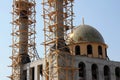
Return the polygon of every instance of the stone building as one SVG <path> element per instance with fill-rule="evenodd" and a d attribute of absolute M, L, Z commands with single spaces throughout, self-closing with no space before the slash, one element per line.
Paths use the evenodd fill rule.
<path fill-rule="evenodd" d="M 46 63 L 44 58 L 34 62 L 30 63 L 24 65 L 25 74 L 25 80 L 120 80 L 120 62 L 110 61 L 107 55 L 107 49 L 108 47 L 103 38 L 101 34 L 96 29 L 89 25 L 83 24 L 79 26 L 74 28 L 74 30 L 72 34 L 69 34 L 69 38 L 67 42 L 66 40 L 66 43 L 69 48 L 69 52 L 63 51 L 59 52 L 63 55 L 60 55 L 62 56 L 51 54 L 55 52 L 49 53 L 53 56 L 47 56 Z M 59 65 L 59 68 L 53 68 L 56 64 Z M 47 69 L 46 72 L 45 71 L 44 73 L 45 69 Z M 58 58 L 55 57 L 58 56 Z M 64 57 L 64 59 L 61 58 Z M 47 76 L 44 75 L 46 74 Z M 68 62 L 65 62 L 66 61 Z"/>
<path fill-rule="evenodd" d="M 83 24 L 77 27 L 73 28 L 73 19 L 74 15 L 73 8 L 73 4 L 74 0 L 43 0 L 42 5 L 43 3 L 43 10 L 44 32 L 44 41 L 43 43 L 45 48 L 43 53 L 42 51 L 40 54 L 45 54 L 45 58 L 38 59 L 37 52 L 35 46 L 35 32 L 36 34 L 35 27 L 36 20 L 35 15 L 36 14 L 35 7 L 36 3 L 35 0 L 13 0 L 13 6 L 12 4 L 13 9 L 12 16 L 13 14 L 12 20 L 13 18 L 12 26 L 13 24 L 12 31 L 12 46 L 11 44 L 12 50 L 12 56 L 9 58 L 12 59 L 12 65 L 9 67 L 12 67 L 12 75 L 8 78 L 11 78 L 11 80 L 120 80 L 120 62 L 118 62 L 110 61 L 107 55 L 107 50 L 108 46 L 106 45 L 104 40 L 101 34 L 94 28 L 90 26 L 83 23 Z"/>

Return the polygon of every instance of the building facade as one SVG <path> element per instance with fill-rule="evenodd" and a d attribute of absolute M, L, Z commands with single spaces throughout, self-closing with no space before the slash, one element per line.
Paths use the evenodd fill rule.
<path fill-rule="evenodd" d="M 30 63 L 24 65 L 25 79 L 26 80 L 120 80 L 120 62 L 110 61 L 107 55 L 107 50 L 108 46 L 106 45 L 104 40 L 101 34 L 94 28 L 88 25 L 83 24 L 75 28 L 74 29 L 73 33 L 72 33 L 68 35 L 69 37 L 67 41 L 66 42 L 68 48 L 69 46 L 69 52 L 63 51 L 59 51 L 58 53 L 60 54 L 54 54 L 55 50 L 51 50 L 50 54 L 48 54 L 46 58 L 41 59 L 34 62 Z"/>

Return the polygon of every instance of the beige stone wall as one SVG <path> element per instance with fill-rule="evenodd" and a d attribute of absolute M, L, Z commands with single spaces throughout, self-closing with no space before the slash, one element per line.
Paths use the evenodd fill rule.
<path fill-rule="evenodd" d="M 77 43 L 73 45 L 71 45 L 69 46 L 71 54 L 74 55 L 75 55 L 75 46 L 79 45 L 80 47 L 80 55 L 85 56 L 97 58 L 101 58 L 106 59 L 106 55 L 105 48 L 107 51 L 107 45 L 102 43 L 88 42 L 80 42 L 82 43 Z M 87 52 L 87 45 L 91 45 L 92 47 L 92 53 L 93 51 L 92 55 L 88 55 Z M 101 46 L 102 48 L 102 56 L 98 55 L 98 46 Z"/>

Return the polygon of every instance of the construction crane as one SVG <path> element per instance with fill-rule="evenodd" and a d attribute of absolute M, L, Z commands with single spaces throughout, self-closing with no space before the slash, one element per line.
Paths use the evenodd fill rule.
<path fill-rule="evenodd" d="M 35 17 L 36 13 L 35 8 L 35 0 L 13 0 L 13 3 L 12 8 L 13 6 L 12 17 L 12 43 L 11 48 L 12 46 L 12 56 L 9 58 L 12 59 L 12 66 L 11 64 L 12 70 L 12 75 L 8 78 L 11 78 L 11 80 L 25 80 L 24 77 L 23 65 L 32 61 L 35 60 L 36 56 L 35 51 L 36 53 L 35 47 L 36 43 L 35 45 L 35 33 L 36 35 L 35 26 L 36 21 Z"/>

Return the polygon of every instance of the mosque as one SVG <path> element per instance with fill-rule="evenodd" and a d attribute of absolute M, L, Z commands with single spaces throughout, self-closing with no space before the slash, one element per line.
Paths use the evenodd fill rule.
<path fill-rule="evenodd" d="M 107 51 L 108 46 L 105 43 L 104 39 L 98 30 L 97 30 L 93 27 L 89 25 L 87 25 L 83 23 L 79 26 L 74 28 L 73 33 L 69 34 L 69 39 L 66 43 L 69 48 L 69 52 L 67 51 L 62 51 L 62 55 L 57 58 L 55 58 L 55 55 L 47 58 L 47 64 L 44 63 L 44 59 L 42 59 L 32 63 L 26 64 L 25 68 L 27 71 L 27 67 L 28 69 L 28 73 L 31 73 L 29 77 L 30 78 L 33 80 L 45 80 L 46 77 L 42 76 L 45 74 L 43 70 L 44 70 L 46 66 L 49 67 L 47 72 L 46 74 L 50 76 L 47 76 L 47 80 L 49 80 L 53 79 L 53 76 L 52 76 L 54 73 L 54 79 L 57 80 L 62 80 L 67 78 L 67 80 L 120 80 L 120 62 L 110 61 L 107 55 L 108 54 Z M 57 62 L 60 67 L 68 68 L 66 70 L 62 68 L 58 70 L 60 71 L 59 72 L 56 70 L 57 69 L 52 67 L 56 65 Z M 63 60 L 61 56 L 64 56 L 64 58 Z M 28 64 L 31 67 L 29 68 L 28 68 Z M 58 62 L 56 61 L 57 59 L 58 61 Z M 67 62 L 64 61 L 68 60 L 67 61 Z M 55 73 L 58 72 L 58 74 Z M 51 59 L 53 60 L 50 60 Z M 64 60 L 65 59 L 67 60 Z M 63 72 L 65 73 L 62 73 Z M 56 76 L 58 77 L 55 77 Z"/>
<path fill-rule="evenodd" d="M 12 37 L 13 35 L 12 42 L 12 56 L 9 58 L 12 59 L 12 65 L 9 67 L 12 67 L 12 75 L 8 78 L 11 78 L 11 80 L 120 80 L 120 62 L 113 61 L 109 60 L 109 59 L 107 55 L 107 49 L 108 47 L 103 37 L 99 31 L 95 29 L 95 27 L 85 24 L 84 23 L 84 19 L 82 24 L 78 26 L 74 27 L 73 24 L 73 1 L 75 0 L 43 0 L 43 5 L 44 37 L 44 43 L 43 41 L 44 48 L 44 52 L 40 52 L 40 54 L 45 54 L 44 58 L 33 58 L 39 56 L 34 53 L 37 53 L 35 46 L 35 32 L 36 34 L 35 27 L 36 20 L 35 15 L 36 11 L 35 10 L 35 4 L 36 6 L 35 0 L 13 0 L 13 11 L 12 16 L 13 14 L 13 19 L 12 26 L 13 24 L 12 33 Z"/>

